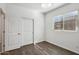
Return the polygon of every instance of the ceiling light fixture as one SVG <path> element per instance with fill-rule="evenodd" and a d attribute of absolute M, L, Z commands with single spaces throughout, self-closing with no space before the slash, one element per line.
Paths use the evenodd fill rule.
<path fill-rule="evenodd" d="M 50 3 L 45 3 L 41 4 L 41 7 L 44 8 L 48 8 L 52 6 L 52 4 Z"/>

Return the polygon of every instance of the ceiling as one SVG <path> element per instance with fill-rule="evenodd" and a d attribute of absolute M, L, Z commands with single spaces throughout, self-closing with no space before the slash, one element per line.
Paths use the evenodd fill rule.
<path fill-rule="evenodd" d="M 41 5 L 43 3 L 14 3 L 14 5 L 22 6 L 23 7 L 33 10 L 37 10 L 45 13 L 46 12 L 47 12 L 56 8 L 61 6 L 65 4 L 66 3 L 52 3 L 52 6 L 48 8 L 42 8 Z"/>

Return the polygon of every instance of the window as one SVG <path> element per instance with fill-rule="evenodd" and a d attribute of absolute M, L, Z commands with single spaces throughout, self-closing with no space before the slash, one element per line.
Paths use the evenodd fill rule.
<path fill-rule="evenodd" d="M 54 25 L 55 24 L 54 26 L 56 30 L 62 30 L 63 28 L 63 20 L 62 16 L 56 16 L 55 19 Z"/>
<path fill-rule="evenodd" d="M 69 13 L 68 13 L 64 15 L 59 16 L 55 16 L 54 19 L 54 29 L 57 30 L 66 30 L 75 31 L 77 26 L 76 21 L 77 23 L 78 15 L 78 11 L 74 11 Z"/>

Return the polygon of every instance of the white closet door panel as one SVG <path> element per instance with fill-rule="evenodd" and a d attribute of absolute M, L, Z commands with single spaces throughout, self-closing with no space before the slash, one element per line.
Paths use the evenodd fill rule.
<path fill-rule="evenodd" d="M 23 24 L 22 22 L 23 28 L 22 26 L 23 30 L 23 35 L 22 44 L 25 45 L 33 43 L 33 21 L 28 19 L 23 20 Z"/>
<path fill-rule="evenodd" d="M 9 50 L 15 49 L 20 47 L 19 43 L 18 34 L 19 29 L 18 26 L 19 28 L 19 23 L 17 18 L 9 18 L 9 22 L 8 33 L 8 49 L 9 47 L 8 51 Z"/>
<path fill-rule="evenodd" d="M 18 22 L 18 39 L 19 43 L 18 43 L 21 48 L 22 44 L 22 19 L 19 19 Z"/>

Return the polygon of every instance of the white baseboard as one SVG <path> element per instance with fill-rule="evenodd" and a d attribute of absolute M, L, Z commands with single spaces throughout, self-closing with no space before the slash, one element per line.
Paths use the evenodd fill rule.
<path fill-rule="evenodd" d="M 65 49 L 73 52 L 79 54 L 79 51 L 72 50 L 64 46 L 57 44 L 58 43 L 53 43 L 49 41 L 45 41 L 55 45 Z"/>

